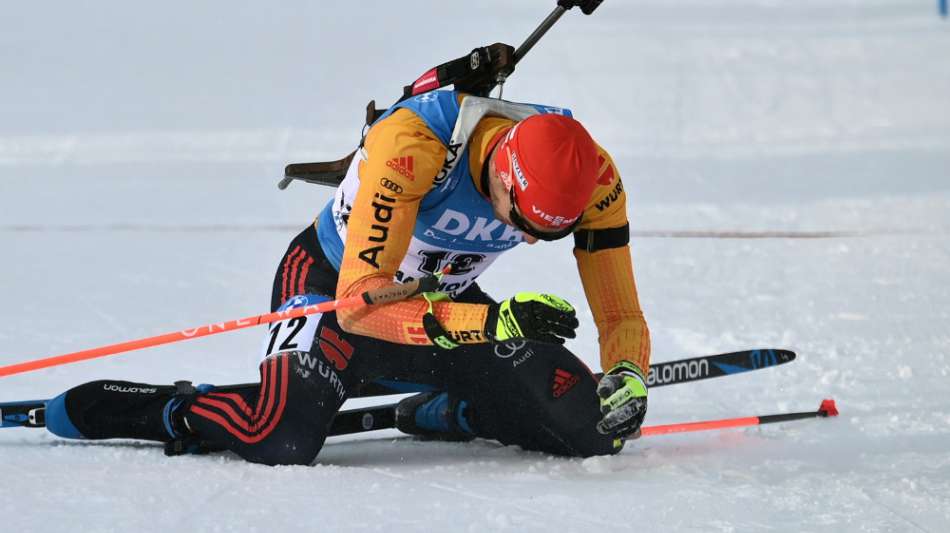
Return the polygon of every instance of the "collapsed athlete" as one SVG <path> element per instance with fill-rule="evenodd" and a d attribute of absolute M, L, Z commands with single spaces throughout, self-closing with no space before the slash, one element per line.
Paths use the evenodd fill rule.
<path fill-rule="evenodd" d="M 625 192 L 612 160 L 566 109 L 509 102 L 436 90 L 396 104 L 373 124 L 337 192 L 312 225 L 294 238 L 279 265 L 273 285 L 272 310 L 303 306 L 444 272 L 438 291 L 400 302 L 292 319 L 271 324 L 262 353 L 260 388 L 238 391 L 180 382 L 172 387 L 117 381 L 95 381 L 69 390 L 48 403 L 45 422 L 51 432 L 66 438 L 134 438 L 167 442 L 166 450 L 229 449 L 249 461 L 270 464 L 312 464 L 347 393 L 368 382 L 383 380 L 423 393 L 404 399 L 397 408 L 397 427 L 408 434 L 458 441 L 481 437 L 558 455 L 585 456 L 616 453 L 641 425 L 647 406 L 646 376 L 650 354 L 649 332 L 639 305 L 631 261 Z M 558 239 L 574 235 L 574 255 L 599 334 L 600 360 L 606 376 L 598 382 L 582 362 L 562 346 L 579 325 L 572 305 L 553 295 L 523 292 L 497 302 L 480 289 L 475 279 L 504 252 L 523 242 Z"/>

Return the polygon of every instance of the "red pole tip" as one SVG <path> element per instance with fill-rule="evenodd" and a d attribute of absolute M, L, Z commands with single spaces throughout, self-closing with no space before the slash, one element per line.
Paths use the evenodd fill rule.
<path fill-rule="evenodd" d="M 819 413 L 823 416 L 831 417 L 840 415 L 836 407 L 834 399 L 826 399 L 822 401 L 819 409 Z"/>

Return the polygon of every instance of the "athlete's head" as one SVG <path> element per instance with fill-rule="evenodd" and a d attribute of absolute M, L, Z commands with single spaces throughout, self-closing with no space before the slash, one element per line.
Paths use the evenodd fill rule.
<path fill-rule="evenodd" d="M 489 160 L 490 194 L 496 216 L 501 220 L 518 228 L 535 240 L 555 240 L 571 234 L 580 222 L 581 217 L 595 187 L 599 165 L 596 145 L 590 135 L 578 121 L 559 114 L 541 114 L 532 116 L 518 123 L 498 142 Z"/>

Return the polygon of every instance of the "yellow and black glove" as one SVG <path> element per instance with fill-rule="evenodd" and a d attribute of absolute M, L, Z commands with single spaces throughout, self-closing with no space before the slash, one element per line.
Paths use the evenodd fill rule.
<path fill-rule="evenodd" d="M 602 434 L 611 435 L 619 439 L 636 438 L 645 416 L 647 408 L 647 388 L 642 370 L 633 363 L 622 361 L 602 377 L 596 392 L 600 399 L 601 412 L 604 416 L 597 425 L 597 430 Z"/>
<path fill-rule="evenodd" d="M 493 341 L 500 342 L 515 338 L 524 338 L 549 343 L 564 344 L 566 338 L 576 338 L 575 330 L 579 325 L 574 308 L 566 301 L 559 297 L 547 294 L 530 292 L 521 292 L 508 299 L 490 305 L 485 326 L 485 335 Z"/>

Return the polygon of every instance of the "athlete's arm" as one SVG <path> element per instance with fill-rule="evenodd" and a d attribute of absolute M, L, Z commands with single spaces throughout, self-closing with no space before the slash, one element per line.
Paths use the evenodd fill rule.
<path fill-rule="evenodd" d="M 604 371 L 609 371 L 622 361 L 633 363 L 647 376 L 650 360 L 650 341 L 649 330 L 639 303 L 629 244 L 629 228 L 623 184 L 608 153 L 598 146 L 602 161 L 598 184 L 586 209 L 582 223 L 575 235 L 574 253 L 587 299 L 592 311 L 599 335 L 601 365 Z"/>
<path fill-rule="evenodd" d="M 359 163 L 360 185 L 348 220 L 346 240 L 337 288 L 337 298 L 344 298 L 394 283 L 393 278 L 408 249 L 422 198 L 428 193 L 445 157 L 446 149 L 421 119 L 409 110 L 402 109 L 371 127 L 364 144 L 366 159 Z M 432 344 L 425 333 L 422 322 L 429 304 L 420 297 L 392 304 L 337 311 L 340 326 L 348 332 L 403 344 Z M 433 313 L 446 331 L 469 342 L 486 342 L 482 335 L 487 311 L 487 305 L 438 302 L 433 305 Z"/>

